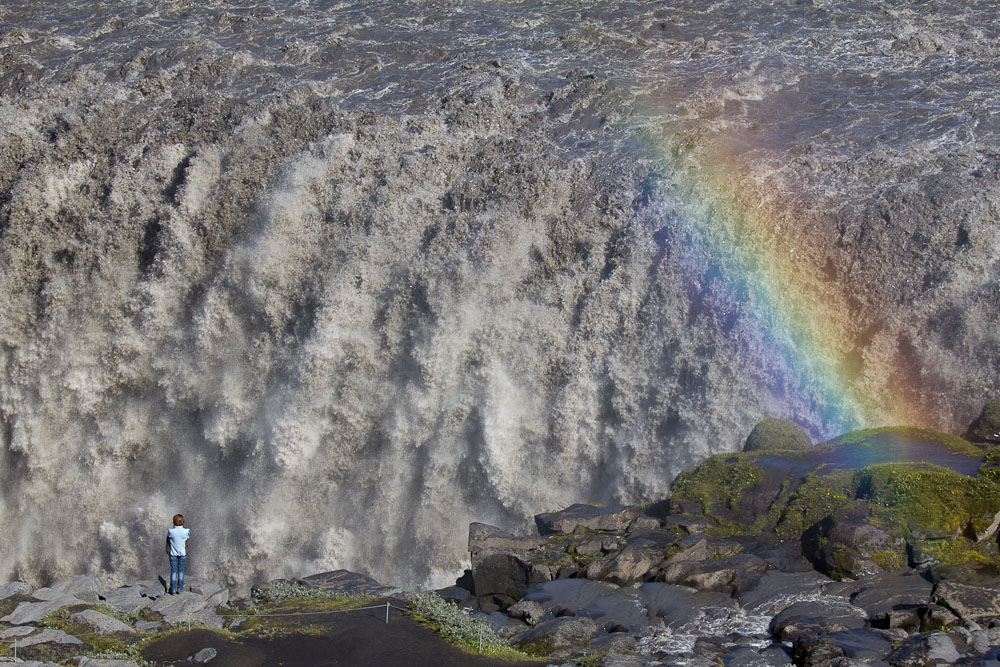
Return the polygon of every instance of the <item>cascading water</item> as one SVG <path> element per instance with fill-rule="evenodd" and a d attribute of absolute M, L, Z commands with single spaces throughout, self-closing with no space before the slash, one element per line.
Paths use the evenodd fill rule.
<path fill-rule="evenodd" d="M 999 385 L 998 153 L 996 9 L 931 3 L 918 14 L 905 5 L 793 6 L 732 2 L 703 9 L 700 3 L 411 3 L 93 3 L 76 10 L 57 3 L 9 2 L 0 7 L 0 412 L 3 428 L 0 577 L 38 580 L 73 571 L 115 580 L 152 575 L 162 558 L 162 533 L 174 511 L 189 516 L 193 571 L 244 586 L 257 580 L 346 566 L 394 583 L 446 583 L 463 569 L 468 521 L 522 528 L 531 515 L 576 502 L 642 501 L 663 497 L 675 473 L 711 453 L 738 448 L 755 421 L 769 415 L 795 418 L 820 439 L 853 427 L 903 421 L 959 431 Z"/>

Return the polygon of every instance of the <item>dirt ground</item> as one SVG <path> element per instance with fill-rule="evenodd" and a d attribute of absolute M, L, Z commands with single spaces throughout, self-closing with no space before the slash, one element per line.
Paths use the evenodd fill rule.
<path fill-rule="evenodd" d="M 213 667 L 391 667 L 397 665 L 409 667 L 510 667 L 545 664 L 536 662 L 517 663 L 480 657 L 466 653 L 452 646 L 402 612 L 392 608 L 387 625 L 384 608 L 323 615 L 309 618 L 308 625 L 322 627 L 323 634 L 284 634 L 272 637 L 248 636 L 228 638 L 205 629 L 192 629 L 151 644 L 143 653 L 143 657 L 160 665 L 190 665 L 188 659 L 202 649 L 209 647 L 216 649 L 217 655 L 209 664 Z"/>

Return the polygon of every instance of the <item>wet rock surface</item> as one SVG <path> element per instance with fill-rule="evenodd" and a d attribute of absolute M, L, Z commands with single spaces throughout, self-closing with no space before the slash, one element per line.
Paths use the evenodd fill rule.
<path fill-rule="evenodd" d="M 505 609 L 509 617 L 525 626 L 508 626 L 516 644 L 565 661 L 607 651 L 601 665 L 731 664 L 736 665 L 814 665 L 974 663 L 1000 653 L 1000 580 L 987 562 L 996 557 L 996 514 L 1000 509 L 1000 494 L 988 474 L 976 475 L 990 451 L 949 436 L 891 430 L 856 434 L 812 449 L 756 446 L 738 455 L 721 455 L 678 477 L 670 502 L 655 505 L 656 521 L 639 524 L 641 509 L 608 508 L 607 513 L 582 505 L 538 517 L 538 537 L 503 535 L 490 552 L 493 559 L 505 554 L 522 562 L 571 562 L 551 579 L 533 584 L 518 574 L 523 593 Z M 471 580 L 511 579 L 509 565 L 474 556 Z M 470 529 L 470 546 L 499 531 L 477 524 Z M 466 604 L 490 609 L 489 601 L 472 595 Z M 913 554 L 922 549 L 930 557 L 914 567 Z M 868 450 L 886 443 L 884 451 Z"/>

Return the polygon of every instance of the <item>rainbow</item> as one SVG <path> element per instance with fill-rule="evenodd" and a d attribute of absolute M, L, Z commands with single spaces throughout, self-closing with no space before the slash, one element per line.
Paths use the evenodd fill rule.
<path fill-rule="evenodd" d="M 864 370 L 858 369 L 859 332 L 851 311 L 847 284 L 829 275 L 830 269 L 822 264 L 819 243 L 802 224 L 796 223 L 791 203 L 796 193 L 780 192 L 775 187 L 752 182 L 732 149 L 718 137 L 715 143 L 697 146 L 697 150 L 677 150 L 676 138 L 662 137 L 657 141 L 656 154 L 671 162 L 669 172 L 678 180 L 673 186 L 681 203 L 673 223 L 684 230 L 676 246 L 684 264 L 688 291 L 710 309 L 718 321 L 739 328 L 729 335 L 747 357 L 756 359 L 767 382 L 775 413 L 798 420 L 820 440 L 861 428 L 899 424 L 926 425 L 927 418 L 917 406 L 906 403 L 905 392 L 893 392 L 890 369 L 879 366 L 878 360 L 865 360 Z"/>

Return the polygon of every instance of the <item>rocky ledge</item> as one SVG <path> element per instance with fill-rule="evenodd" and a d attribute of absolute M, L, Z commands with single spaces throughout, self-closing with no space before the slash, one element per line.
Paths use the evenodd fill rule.
<path fill-rule="evenodd" d="M 995 424 L 983 426 L 997 406 L 990 403 L 973 430 L 992 436 L 975 442 L 924 429 L 894 428 L 856 432 L 814 447 L 797 425 L 768 419 L 755 429 L 742 452 L 715 456 L 679 476 L 671 487 L 669 500 L 646 506 L 601 507 L 581 504 L 536 517 L 536 535 L 512 535 L 481 522 L 470 525 L 469 544 L 472 566 L 455 586 L 437 592 L 511 634 L 512 645 L 557 661 L 611 666 L 697 664 L 839 665 L 854 664 L 924 665 L 937 663 L 996 664 L 1000 656 L 1000 561 L 997 535 L 1000 524 L 1000 449 L 994 449 Z"/>

